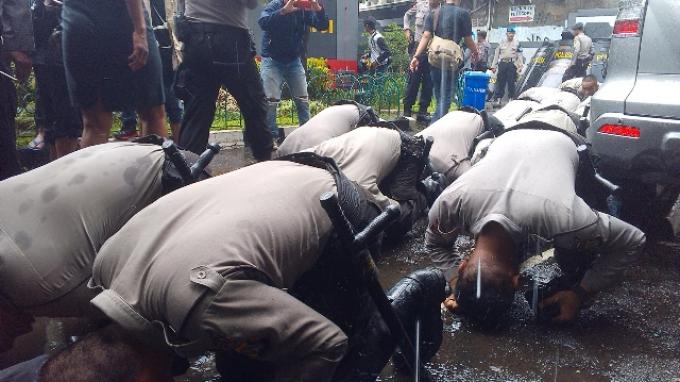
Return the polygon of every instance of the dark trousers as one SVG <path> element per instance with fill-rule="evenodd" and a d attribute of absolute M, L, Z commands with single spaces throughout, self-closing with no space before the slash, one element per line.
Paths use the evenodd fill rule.
<path fill-rule="evenodd" d="M 71 105 L 66 83 L 65 70 L 63 66 L 55 65 L 35 65 L 34 70 L 36 81 L 36 86 L 39 91 L 40 97 L 36 97 L 36 110 L 42 110 L 43 117 L 41 122 L 45 128 L 45 139 L 48 144 L 54 144 L 56 139 L 63 138 L 77 138 L 81 136 L 82 130 L 82 121 L 80 111 Z M 36 116 L 36 124 L 38 119 Z"/>
<path fill-rule="evenodd" d="M 497 78 L 494 97 L 500 99 L 502 99 L 505 93 L 505 88 L 507 84 L 508 90 L 508 97 L 512 99 L 515 97 L 515 85 L 517 69 L 513 62 L 499 62 L 497 69 Z"/>
<path fill-rule="evenodd" d="M 245 129 L 244 136 L 256 159 L 269 159 L 273 145 L 272 137 L 266 122 L 267 104 L 259 73 L 254 58 L 254 53 L 248 30 L 237 28 L 199 23 L 192 23 L 191 32 L 185 41 L 184 62 L 178 73 L 176 88 L 182 88 L 178 94 L 185 99 L 185 114 L 183 119 L 179 141 L 180 146 L 196 153 L 204 152 L 209 136 L 209 130 L 213 122 L 219 89 L 224 86 L 235 99 L 245 121 Z"/>
<path fill-rule="evenodd" d="M 486 62 L 479 61 L 481 62 L 477 62 L 472 65 L 472 69 L 475 71 L 480 71 L 485 72 L 488 70 L 488 66 Z"/>
<path fill-rule="evenodd" d="M 586 60 L 577 59 L 575 63 L 570 66 L 565 72 L 562 79 L 562 82 L 575 78 L 581 77 L 585 77 L 587 73 L 587 69 L 589 62 Z"/>
<path fill-rule="evenodd" d="M 0 181 L 20 173 L 20 169 L 16 153 L 16 134 L 15 127 L 16 105 L 16 91 L 13 84 L 5 76 L 0 76 Z M 0 65 L 0 70 L 7 72 L 6 67 Z"/>
<path fill-rule="evenodd" d="M 407 83 L 403 102 L 405 111 L 410 111 L 416 100 L 416 99 L 420 87 L 420 94 L 419 113 L 426 113 L 432 97 L 432 89 L 433 85 L 430 73 L 430 67 L 427 59 L 427 55 L 423 54 L 419 59 L 418 69 L 414 72 L 409 71 L 407 75 Z"/>

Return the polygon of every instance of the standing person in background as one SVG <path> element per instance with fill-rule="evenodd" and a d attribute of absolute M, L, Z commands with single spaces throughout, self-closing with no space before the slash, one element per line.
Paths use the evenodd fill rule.
<path fill-rule="evenodd" d="M 523 64 L 521 52 L 518 41 L 514 39 L 515 31 L 514 27 L 507 27 L 506 38 L 501 41 L 495 51 L 493 62 L 490 69 L 495 72 L 497 76 L 494 99 L 500 107 L 500 102 L 504 96 L 506 85 L 508 89 L 508 95 L 509 99 L 514 99 L 515 95 L 515 82 L 517 77 L 517 73 Z"/>
<path fill-rule="evenodd" d="M 179 145 L 198 154 L 204 150 L 209 138 L 209 130 L 213 122 L 219 90 L 223 85 L 235 99 L 243 116 L 245 123 L 244 136 L 256 160 L 267 160 L 271 158 L 273 147 L 272 135 L 267 125 L 267 102 L 255 59 L 255 50 L 247 23 L 247 10 L 256 8 L 258 0 L 186 0 L 186 12 L 175 26 L 178 37 L 185 44 L 183 54 L 184 60 L 178 71 L 175 90 L 182 92 L 176 94 L 185 101 L 185 114 L 182 122 Z"/>
<path fill-rule="evenodd" d="M 368 54 L 369 58 L 369 67 L 371 74 L 384 73 L 391 62 L 391 53 L 385 39 L 381 33 L 376 30 L 377 21 L 373 17 L 369 17 L 363 22 L 365 32 L 369 35 L 368 40 L 368 45 L 370 50 Z"/>
<path fill-rule="evenodd" d="M 9 77 L 9 66 L 4 63 L 14 62 L 16 70 L 16 77 L 21 81 L 27 80 L 30 74 L 32 64 L 29 54 L 34 49 L 30 7 L 28 1 L 20 0 L 0 0 L 0 22 L 1 50 L 3 58 L 0 62 L 0 108 L 0 181 L 19 173 L 20 169 L 16 154 L 16 134 L 15 127 L 16 105 L 16 91 Z"/>
<path fill-rule="evenodd" d="M 443 39 L 450 40 L 458 44 L 463 40 L 465 44 L 470 50 L 473 64 L 478 58 L 477 46 L 472 38 L 472 25 L 469 11 L 459 7 L 460 0 L 447 0 L 440 8 L 438 12 L 432 12 L 426 19 L 424 32 L 410 65 L 411 71 L 416 71 L 420 64 L 421 57 L 434 35 Z M 452 70 L 431 66 L 434 95 L 437 101 L 436 111 L 430 123 L 434 122 L 448 113 L 453 96 L 457 90 L 458 69 Z"/>
<path fill-rule="evenodd" d="M 63 48 L 67 82 L 72 102 L 80 107 L 83 117 L 83 132 L 81 145 L 85 147 L 107 142 L 112 125 L 112 111 L 136 109 L 142 121 L 142 135 L 154 134 L 167 136 L 164 124 L 164 100 L 160 58 L 158 46 L 141 0 L 109 1 L 94 2 L 87 0 L 66 0 L 63 7 Z"/>
<path fill-rule="evenodd" d="M 587 69 L 594 56 L 594 49 L 592 39 L 584 33 L 584 25 L 579 22 L 572 27 L 572 31 L 574 35 L 574 52 L 571 66 L 564 73 L 562 80 L 564 82 L 573 78 L 586 76 Z"/>
<path fill-rule="evenodd" d="M 487 32 L 480 29 L 477 33 L 477 47 L 479 54 L 479 58 L 477 62 L 473 64 L 473 70 L 478 71 L 486 72 L 488 69 L 488 64 L 490 55 L 491 47 L 490 43 L 487 40 Z"/>
<path fill-rule="evenodd" d="M 179 136 L 179 132 L 181 125 L 183 110 L 181 103 L 174 93 L 173 86 L 175 72 L 173 66 L 173 59 L 172 59 L 174 48 L 171 34 L 166 21 L 166 14 L 163 0 L 151 0 L 153 31 L 159 46 L 162 69 L 163 83 L 165 102 L 165 110 L 173 139 L 177 140 Z M 120 131 L 113 134 L 115 139 L 125 141 L 139 136 L 137 129 L 137 120 L 135 110 L 124 110 L 120 117 L 122 125 Z"/>
<path fill-rule="evenodd" d="M 296 7 L 296 0 L 272 0 L 262 11 L 258 23 L 263 31 L 262 42 L 262 50 L 261 75 L 265 93 L 268 102 L 267 123 L 274 137 L 281 143 L 285 137 L 283 130 L 278 128 L 276 122 L 277 108 L 281 98 L 283 82 L 287 83 L 297 110 L 299 126 L 306 123 L 310 117 L 306 73 L 301 57 L 304 53 L 304 44 L 305 36 L 310 26 L 320 30 L 328 29 L 328 20 L 323 7 L 317 0 L 311 0 L 309 8 Z"/>
<path fill-rule="evenodd" d="M 432 95 L 432 83 L 429 66 L 426 54 L 422 54 L 419 65 L 416 71 L 408 73 L 407 83 L 404 100 L 404 116 L 410 117 L 412 113 L 412 108 L 418 94 L 418 90 L 420 87 L 420 100 L 418 116 L 418 120 L 425 120 L 427 117 L 427 109 L 430 103 Z M 422 36 L 424 29 L 426 16 L 436 9 L 440 7 L 440 0 L 417 0 L 415 4 L 404 14 L 404 27 L 405 37 L 409 43 L 408 48 L 409 55 L 413 55 Z M 415 20 L 415 34 L 411 29 L 412 20 Z"/>
<path fill-rule="evenodd" d="M 50 159 L 56 159 L 79 149 L 80 147 L 78 140 L 82 132 L 82 120 L 79 110 L 71 105 L 69 100 L 61 48 L 61 18 L 62 4 L 52 0 L 35 0 L 32 6 L 34 35 L 36 51 L 33 59 L 36 84 L 36 94 L 41 94 L 36 99 L 36 115 L 38 110 L 42 111 L 41 123 L 45 131 L 44 138 L 50 152 Z"/>

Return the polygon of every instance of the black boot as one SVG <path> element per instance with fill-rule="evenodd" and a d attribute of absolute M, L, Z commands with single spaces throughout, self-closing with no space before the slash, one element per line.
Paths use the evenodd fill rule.
<path fill-rule="evenodd" d="M 438 350 L 442 342 L 443 324 L 440 311 L 440 304 L 445 297 L 446 280 L 442 272 L 432 267 L 416 271 L 401 280 L 390 289 L 388 297 L 394 310 L 410 336 L 415 336 L 415 319 L 421 320 L 421 359 L 423 363 L 429 362 Z M 374 305 L 370 303 L 373 315 L 365 328 L 350 339 L 350 349 L 336 371 L 334 382 L 374 382 L 398 346 L 398 342 L 384 322 Z M 406 361 L 399 351 L 393 358 L 397 374 L 411 374 L 406 365 L 414 360 Z M 421 381 L 431 381 L 428 370 L 422 368 Z M 412 343 L 415 338 L 410 337 Z"/>
<path fill-rule="evenodd" d="M 404 111 L 403 116 L 406 117 L 411 117 L 412 115 L 412 106 L 408 105 L 404 105 Z"/>
<path fill-rule="evenodd" d="M 416 119 L 418 122 L 427 123 L 429 124 L 431 117 L 427 112 L 428 111 L 419 111 L 417 115 Z"/>

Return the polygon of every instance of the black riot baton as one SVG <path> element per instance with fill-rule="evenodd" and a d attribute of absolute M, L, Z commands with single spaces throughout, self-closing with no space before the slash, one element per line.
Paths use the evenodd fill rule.
<path fill-rule="evenodd" d="M 206 149 L 199 157 L 194 165 L 190 167 L 189 166 L 184 156 L 173 141 L 167 138 L 162 144 L 162 148 L 180 175 L 183 181 L 186 185 L 196 182 L 205 168 L 211 161 L 214 157 L 221 149 L 219 145 L 214 143 L 208 145 Z"/>
<path fill-rule="evenodd" d="M 425 144 L 423 154 L 423 160 L 425 164 L 425 169 L 427 174 L 431 173 L 433 171 L 431 165 L 431 163 L 429 159 L 429 155 L 432 147 L 434 143 L 434 138 L 430 136 L 426 136 L 425 138 L 424 136 L 424 142 Z"/>
<path fill-rule="evenodd" d="M 620 191 L 620 187 L 607 179 L 600 175 L 595 166 L 593 162 L 592 156 L 590 154 L 590 148 L 586 145 L 579 145 L 577 148 L 577 152 L 579 156 L 579 161 L 584 165 L 586 170 L 593 179 L 602 187 L 609 192 L 612 196 L 618 196 Z"/>
<path fill-rule="evenodd" d="M 212 160 L 216 154 L 218 154 L 221 149 L 218 143 L 212 143 L 208 144 L 206 149 L 199 157 L 195 163 L 191 166 L 190 171 L 191 176 L 194 182 L 197 181 L 200 175 L 205 169 Z"/>
<path fill-rule="evenodd" d="M 163 142 L 162 148 L 180 175 L 185 185 L 188 184 L 193 183 L 191 175 L 191 170 L 188 165 L 184 156 L 179 150 L 173 141 L 168 139 Z"/>
<path fill-rule="evenodd" d="M 423 155 L 424 158 L 428 158 L 432 147 L 434 142 L 434 138 L 430 136 L 425 136 L 424 139 L 425 145 Z"/>
<path fill-rule="evenodd" d="M 488 125 L 490 126 L 485 126 L 485 130 L 473 139 L 472 145 L 470 147 L 468 151 L 468 159 L 472 159 L 477 145 L 483 140 L 489 138 L 497 137 L 504 133 L 504 128 L 500 126 L 492 125 Z"/>
<path fill-rule="evenodd" d="M 351 260 L 355 268 L 359 270 L 359 274 L 381 316 L 391 333 L 392 337 L 399 346 L 404 354 L 404 358 L 406 365 L 414 375 L 418 376 L 420 367 L 414 363 L 417 352 L 399 318 L 396 314 L 379 281 L 377 268 L 367 248 L 372 241 L 390 224 L 398 218 L 400 213 L 399 206 L 391 205 L 377 217 L 367 225 L 363 231 L 355 234 L 355 230 L 340 207 L 337 196 L 332 192 L 327 192 L 321 195 L 320 200 L 322 206 L 331 220 L 343 246 L 351 253 Z"/>

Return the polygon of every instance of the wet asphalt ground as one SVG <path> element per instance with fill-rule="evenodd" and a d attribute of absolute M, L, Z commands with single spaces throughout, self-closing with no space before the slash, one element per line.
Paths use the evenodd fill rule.
<path fill-rule="evenodd" d="M 640 263 L 627 271 L 623 282 L 613 290 L 599 294 L 592 306 L 582 311 L 577 323 L 567 326 L 555 326 L 536 323 L 524 297 L 519 294 L 505 326 L 493 331 L 485 331 L 471 325 L 462 318 L 444 312 L 444 341 L 437 355 L 428 366 L 435 381 L 507 381 L 512 382 L 555 381 L 680 382 L 680 241 L 651 243 Z M 385 251 L 382 258 L 377 262 L 385 290 L 413 270 L 429 265 L 423 245 L 425 222 L 423 218 L 402 242 Z M 215 173 L 228 172 L 253 162 L 251 157 L 241 149 L 223 151 L 214 161 Z M 195 361 L 190 372 L 175 380 L 191 382 L 219 380 L 208 356 Z M 404 381 L 393 376 L 388 365 L 381 377 L 381 381 Z M 680 221 L 676 215 L 673 220 L 677 228 Z"/>

